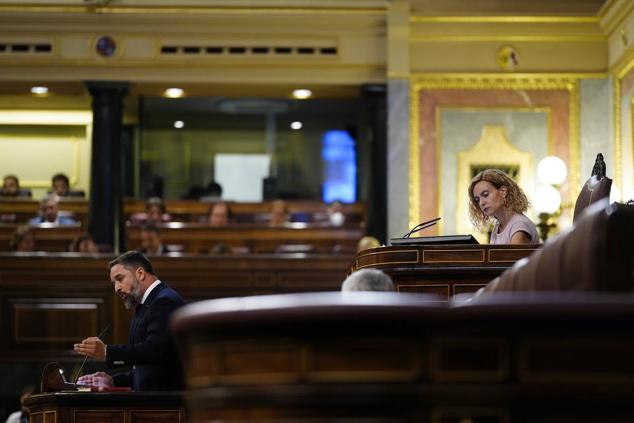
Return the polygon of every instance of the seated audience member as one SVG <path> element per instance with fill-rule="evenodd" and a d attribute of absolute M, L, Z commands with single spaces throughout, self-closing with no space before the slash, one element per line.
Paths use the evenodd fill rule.
<path fill-rule="evenodd" d="M 43 198 L 40 203 L 40 215 L 31 219 L 28 223 L 34 225 L 42 223 L 53 223 L 57 225 L 73 225 L 77 223 L 74 219 L 66 216 L 60 216 L 58 206 L 59 198 L 55 195 L 50 195 Z"/>
<path fill-rule="evenodd" d="M 492 244 L 539 244 L 539 238 L 536 227 L 530 219 L 524 215 L 529 204 L 526 196 L 520 187 L 503 171 L 495 169 L 487 169 L 475 175 L 470 184 L 468 194 L 470 199 L 469 212 L 472 223 L 478 228 L 484 228 L 489 221 L 495 222 L 490 242 Z"/>
<path fill-rule="evenodd" d="M 166 212 L 166 208 L 163 200 L 159 197 L 151 197 L 146 200 L 144 208 L 146 208 L 144 212 L 135 213 L 130 216 L 130 220 L 133 224 L 140 225 L 144 224 L 153 225 L 159 225 L 159 224 L 171 221 L 171 216 Z"/>
<path fill-rule="evenodd" d="M 354 272 L 347 277 L 342 284 L 341 291 L 343 292 L 358 291 L 394 291 L 394 285 L 389 275 L 378 269 L 362 269 Z"/>
<path fill-rule="evenodd" d="M 22 389 L 20 393 L 20 399 L 21 409 L 10 414 L 6 420 L 6 423 L 28 423 L 29 419 L 29 416 L 26 409 L 24 407 L 24 400 L 34 393 L 35 389 L 33 385 L 30 385 Z"/>
<path fill-rule="evenodd" d="M 74 239 L 70 246 L 70 252 L 90 253 L 92 254 L 100 252 L 99 251 L 91 235 L 86 233 L 79 236 Z"/>
<path fill-rule="evenodd" d="M 210 209 L 208 215 L 208 222 L 211 226 L 216 227 L 222 227 L 227 226 L 232 219 L 232 215 L 231 210 L 228 204 L 224 202 L 220 202 L 214 204 Z"/>
<path fill-rule="evenodd" d="M 357 252 L 363 251 L 367 249 L 376 248 L 381 246 L 380 242 L 375 237 L 371 236 L 363 236 L 359 241 L 357 245 Z"/>
<path fill-rule="evenodd" d="M 141 247 L 140 252 L 141 252 L 149 256 L 156 256 L 165 254 L 170 252 L 162 243 L 161 241 L 159 228 L 153 225 L 145 225 L 141 230 Z"/>
<path fill-rule="evenodd" d="M 204 188 L 202 194 L 199 198 L 200 201 L 208 202 L 212 202 L 220 200 L 222 196 L 222 188 L 220 184 L 213 180 Z"/>
<path fill-rule="evenodd" d="M 35 234 L 33 228 L 27 225 L 21 225 L 16 229 L 10 242 L 10 250 L 18 252 L 30 252 L 35 251 Z"/>
<path fill-rule="evenodd" d="M 223 243 L 218 243 L 213 246 L 210 251 L 210 254 L 230 254 L 234 251 L 230 245 Z"/>
<path fill-rule="evenodd" d="M 52 190 L 50 193 L 56 195 L 60 197 L 84 197 L 84 192 L 80 191 L 70 190 L 70 184 L 69 179 L 66 175 L 62 173 L 57 173 L 52 178 Z"/>
<path fill-rule="evenodd" d="M 270 217 L 269 226 L 274 227 L 283 226 L 288 220 L 287 207 L 285 201 L 281 200 L 276 200 L 272 202 Z"/>
<path fill-rule="evenodd" d="M 4 176 L 3 182 L 2 191 L 0 191 L 0 196 L 15 197 L 31 197 L 31 191 L 27 189 L 21 189 L 20 186 L 18 177 L 14 175 L 9 174 L 9 175 Z"/>
<path fill-rule="evenodd" d="M 345 222 L 346 219 L 345 216 L 342 203 L 339 201 L 335 201 L 328 207 L 327 212 L 328 220 L 332 226 L 342 226 Z"/>

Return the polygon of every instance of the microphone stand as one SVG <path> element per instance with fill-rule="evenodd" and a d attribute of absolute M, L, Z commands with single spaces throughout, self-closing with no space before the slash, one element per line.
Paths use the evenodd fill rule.
<path fill-rule="evenodd" d="M 73 382 L 75 386 L 77 385 L 77 381 L 80 376 L 84 366 L 89 356 L 87 355 L 86 355 L 79 369 L 75 378 L 74 382 Z M 111 324 L 108 324 L 101 332 L 97 337 L 99 339 L 107 333 L 107 331 L 111 328 Z"/>
<path fill-rule="evenodd" d="M 437 217 L 437 218 L 430 220 L 422 222 L 412 228 L 409 232 L 405 234 L 402 238 L 408 238 L 414 233 L 432 226 L 436 224 L 436 222 L 440 220 L 441 218 L 442 217 Z"/>

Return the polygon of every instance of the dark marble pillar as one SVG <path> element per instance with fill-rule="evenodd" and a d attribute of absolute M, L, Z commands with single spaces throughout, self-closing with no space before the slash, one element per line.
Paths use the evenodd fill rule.
<path fill-rule="evenodd" d="M 363 103 L 362 110 L 363 128 L 362 135 L 367 144 L 368 167 L 365 178 L 367 189 L 367 205 L 368 219 L 366 233 L 375 237 L 382 243 L 387 243 L 387 135 L 387 87 L 383 84 L 369 84 L 362 86 L 362 93 Z"/>
<path fill-rule="evenodd" d="M 120 82 L 110 82 L 93 81 L 85 83 L 93 99 L 92 107 L 93 113 L 91 176 L 90 205 L 90 218 L 89 231 L 97 243 L 111 245 L 117 255 L 125 248 L 124 226 L 122 204 L 122 156 L 121 139 L 123 116 L 123 98 L 128 94 L 128 84 Z"/>

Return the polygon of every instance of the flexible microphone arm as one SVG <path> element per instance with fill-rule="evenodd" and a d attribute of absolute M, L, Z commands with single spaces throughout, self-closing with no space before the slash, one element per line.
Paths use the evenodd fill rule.
<path fill-rule="evenodd" d="M 79 369 L 75 378 L 74 383 L 76 385 L 85 364 L 88 358 L 88 355 L 86 355 Z M 101 332 L 96 338 L 100 338 L 104 336 L 109 330 L 111 328 L 111 324 L 109 323 Z"/>
<path fill-rule="evenodd" d="M 435 221 L 419 228 L 417 228 L 411 231 L 408 237 L 408 238 L 412 236 L 411 235 L 424 229 L 426 229 L 432 226 L 436 225 L 437 221 Z"/>
<path fill-rule="evenodd" d="M 438 221 L 442 218 L 441 217 L 437 217 L 437 218 L 422 222 L 412 228 L 409 232 L 405 234 L 402 238 L 408 238 L 414 233 L 434 225 Z"/>

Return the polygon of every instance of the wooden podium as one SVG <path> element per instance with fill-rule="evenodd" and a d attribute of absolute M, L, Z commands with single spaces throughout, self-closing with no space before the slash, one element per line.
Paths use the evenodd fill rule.
<path fill-rule="evenodd" d="M 484 244 L 478 245 L 468 244 L 456 245 L 432 245 L 380 247 L 359 252 L 349 268 L 348 273 L 365 268 L 376 268 L 382 270 L 391 276 L 397 292 L 415 292 L 439 295 L 448 299 L 460 293 L 474 292 L 509 268 L 518 260 L 529 255 L 542 245 L 498 245 Z"/>
<path fill-rule="evenodd" d="M 186 421 L 185 416 L 182 392 L 111 392 L 107 393 L 85 392 L 57 392 L 33 395 L 25 400 L 25 405 L 30 414 L 30 423 L 126 423 L 131 422 L 181 423 Z"/>

